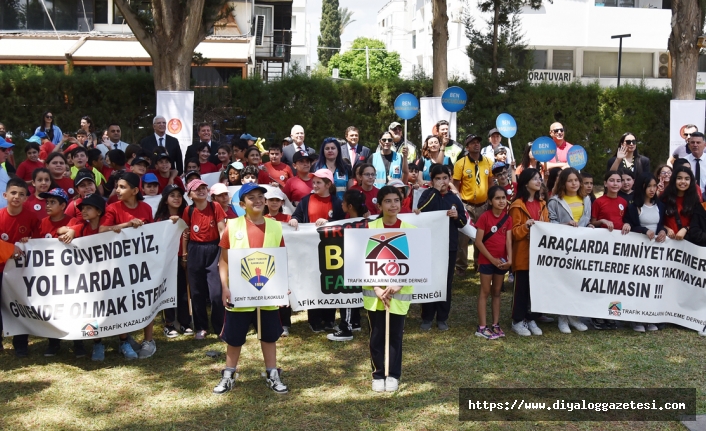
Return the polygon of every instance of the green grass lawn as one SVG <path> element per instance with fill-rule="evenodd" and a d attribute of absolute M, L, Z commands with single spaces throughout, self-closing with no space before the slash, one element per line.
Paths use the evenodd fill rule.
<path fill-rule="evenodd" d="M 75 358 L 68 350 L 72 342 L 63 342 L 61 355 L 51 359 L 41 356 L 48 342 L 43 339 L 30 339 L 30 358 L 16 359 L 9 339 L 4 339 L 5 353 L 0 355 L 0 430 L 193 430 L 246 429 L 329 430 L 367 429 L 380 430 L 533 429 L 686 429 L 677 422 L 458 422 L 458 387 L 534 388 L 539 387 L 698 387 L 698 412 L 705 412 L 704 390 L 706 375 L 702 361 L 705 340 L 692 331 L 672 327 L 656 333 L 639 334 L 629 329 L 560 334 L 555 324 L 540 324 L 545 334 L 541 337 L 521 338 L 509 331 L 511 293 L 503 293 L 502 323 L 508 337 L 490 342 L 475 336 L 478 276 L 457 279 L 449 332 L 420 332 L 420 306 L 412 306 L 405 328 L 402 384 L 396 394 L 372 393 L 367 337 L 367 320 L 353 342 L 333 343 L 321 334 L 313 334 L 306 323 L 306 313 L 295 314 L 291 336 L 278 341 L 278 360 L 291 393 L 277 396 L 266 387 L 259 373 L 265 369 L 255 334 L 249 335 L 240 361 L 240 376 L 233 391 L 221 396 L 211 394 L 224 365 L 225 346 L 211 334 L 205 342 L 182 338 L 166 340 L 161 334 L 162 323 L 156 325 L 157 354 L 151 359 L 127 362 L 116 352 L 117 338 L 109 339 L 104 363 Z M 216 360 L 205 355 L 210 349 L 222 353 Z"/>

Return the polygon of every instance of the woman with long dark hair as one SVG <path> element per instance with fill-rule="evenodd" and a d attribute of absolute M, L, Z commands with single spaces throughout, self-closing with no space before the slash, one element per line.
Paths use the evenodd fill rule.
<path fill-rule="evenodd" d="M 315 163 L 313 170 L 314 172 L 320 169 L 327 169 L 333 173 L 334 183 L 336 190 L 336 196 L 342 200 L 344 194 L 348 188 L 353 187 L 354 181 L 351 172 L 351 166 L 343 159 L 339 140 L 333 137 L 325 138 L 322 144 L 318 159 Z"/>
<path fill-rule="evenodd" d="M 524 150 L 520 166 L 518 166 L 515 172 L 517 178 L 524 170 L 528 168 L 532 168 L 536 169 L 540 172 L 540 176 L 544 179 L 545 173 L 544 165 L 535 159 L 532 153 L 531 148 L 533 142 L 528 142 Z"/>
<path fill-rule="evenodd" d="M 650 167 L 650 160 L 646 157 L 640 155 L 637 149 L 637 141 L 634 134 L 630 132 L 625 132 L 619 140 L 619 146 L 614 155 L 607 163 L 607 171 L 628 170 L 635 173 L 636 176 L 640 176 L 644 172 L 651 172 Z"/>
<path fill-rule="evenodd" d="M 94 148 L 98 143 L 97 137 L 95 133 L 94 125 L 92 119 L 88 116 L 83 116 L 80 121 L 80 128 L 85 131 L 87 136 L 86 145 L 87 148 Z"/>
<path fill-rule="evenodd" d="M 660 197 L 664 205 L 664 224 L 667 234 L 670 239 L 683 240 L 690 228 L 691 217 L 697 206 L 700 206 L 700 201 L 693 173 L 690 169 L 684 166 L 680 166 L 675 169 L 670 182 L 663 193 Z"/>
<path fill-rule="evenodd" d="M 449 166 L 450 170 L 454 168 L 450 158 L 444 155 L 444 153 L 441 148 L 441 140 L 439 136 L 435 135 L 428 135 L 423 144 L 421 157 L 415 162 L 416 165 L 421 174 L 421 183 L 431 186 L 431 181 L 432 179 L 430 173 L 431 167 L 436 164 L 441 164 Z"/>
<path fill-rule="evenodd" d="M 49 111 L 43 112 L 43 114 L 38 127 L 36 128 L 35 133 L 44 132 L 52 143 L 57 146 L 61 141 L 63 136 L 60 128 L 54 124 L 54 115 Z"/>

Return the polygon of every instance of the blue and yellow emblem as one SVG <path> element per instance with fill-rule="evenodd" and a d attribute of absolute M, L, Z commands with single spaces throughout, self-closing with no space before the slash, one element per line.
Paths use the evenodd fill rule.
<path fill-rule="evenodd" d="M 241 276 L 252 285 L 260 291 L 268 281 L 275 273 L 275 257 L 261 252 L 256 252 L 242 259 L 241 260 Z"/>

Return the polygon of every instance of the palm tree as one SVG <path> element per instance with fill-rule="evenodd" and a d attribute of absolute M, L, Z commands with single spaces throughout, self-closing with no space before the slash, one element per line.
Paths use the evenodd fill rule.
<path fill-rule="evenodd" d="M 341 18 L 341 25 L 340 34 L 343 34 L 344 30 L 347 26 L 353 22 L 357 21 L 355 20 L 351 20 L 353 13 L 352 11 L 349 11 L 347 7 L 339 7 L 339 14 Z"/>

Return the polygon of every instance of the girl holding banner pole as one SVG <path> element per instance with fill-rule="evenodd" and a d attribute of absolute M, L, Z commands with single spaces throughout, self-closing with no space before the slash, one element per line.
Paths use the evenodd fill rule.
<path fill-rule="evenodd" d="M 370 349 L 373 372 L 372 390 L 378 392 L 392 392 L 397 391 L 401 375 L 402 359 L 402 342 L 405 317 L 409 309 L 414 286 L 363 286 L 364 307 L 368 312 L 370 331 Z M 382 215 L 368 224 L 368 228 L 374 229 L 387 228 L 395 229 L 416 227 L 398 219 L 397 215 L 401 208 L 402 196 L 397 188 L 390 186 L 383 186 L 378 193 L 377 200 Z"/>
<path fill-rule="evenodd" d="M 542 182 L 539 170 L 532 168 L 527 168 L 522 171 L 518 180 L 517 197 L 510 207 L 509 213 L 513 223 L 512 232 L 513 241 L 512 248 L 512 260 L 515 273 L 515 288 L 512 309 L 512 330 L 521 336 L 542 335 L 542 331 L 537 325 L 535 320 L 540 314 L 530 312 L 529 253 L 529 239 L 531 226 L 537 221 L 548 222 L 549 218 L 546 203 L 540 197 L 540 190 Z"/>
<path fill-rule="evenodd" d="M 554 189 L 553 194 L 548 203 L 548 211 L 550 222 L 555 223 L 564 224 L 575 227 L 594 227 L 590 224 L 591 212 L 591 200 L 585 193 L 582 183 L 582 178 L 579 172 L 573 168 L 565 168 L 559 175 Z M 588 328 L 578 317 L 562 315 L 558 317 L 558 327 L 561 333 L 571 333 L 570 325 L 579 331 L 586 331 Z"/>

